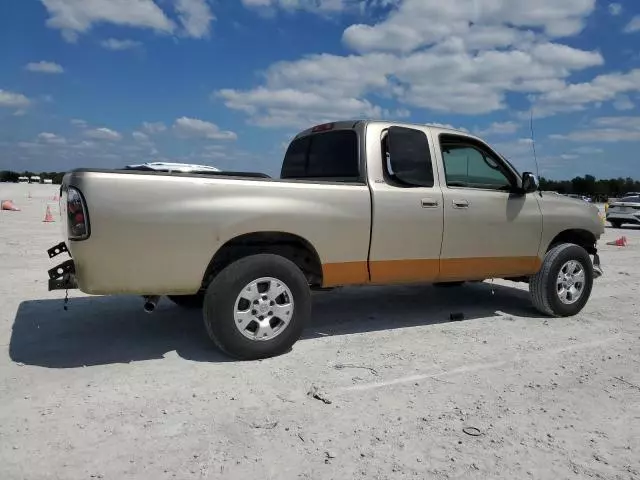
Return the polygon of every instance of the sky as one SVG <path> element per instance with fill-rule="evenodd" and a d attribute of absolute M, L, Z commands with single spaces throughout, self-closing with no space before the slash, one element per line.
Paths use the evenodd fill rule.
<path fill-rule="evenodd" d="M 0 170 L 64 171 L 81 167 L 112 168 L 148 161 L 170 161 L 212 165 L 225 170 L 258 171 L 277 176 L 288 141 L 299 131 L 328 120 L 379 119 L 448 125 L 479 135 L 523 171 L 537 171 L 531 145 L 534 138 L 540 174 L 557 180 L 588 174 L 603 177 L 640 177 L 640 6 L 639 0 L 282 0 L 21 0 L 1 2 L 0 20 Z"/>

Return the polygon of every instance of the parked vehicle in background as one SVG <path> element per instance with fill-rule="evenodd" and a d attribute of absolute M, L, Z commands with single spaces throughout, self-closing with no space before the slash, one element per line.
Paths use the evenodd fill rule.
<path fill-rule="evenodd" d="M 522 174 L 480 138 L 463 132 L 432 126 L 374 121 L 348 121 L 319 125 L 299 133 L 287 148 L 279 180 L 262 175 L 225 172 L 197 173 L 80 169 L 65 175 L 61 189 L 61 212 L 67 240 L 48 251 L 52 257 L 68 250 L 72 258 L 49 271 L 49 289 L 79 288 L 89 294 L 139 294 L 145 296 L 145 309 L 152 312 L 162 294 L 184 307 L 204 305 L 204 322 L 209 336 L 224 352 L 247 360 L 285 353 L 298 339 L 311 313 L 311 290 L 341 286 L 424 283 L 451 284 L 497 278 L 528 282 L 534 306 L 546 316 L 570 316 L 579 313 L 588 301 L 595 278 L 600 274 L 596 243 L 605 230 L 595 206 L 539 191 L 536 176 L 527 172 Z"/>
<path fill-rule="evenodd" d="M 574 194 L 567 194 L 566 196 L 570 197 L 568 198 L 573 198 L 582 200 L 588 203 L 592 203 L 592 199 L 590 197 L 582 195 Z"/>
<path fill-rule="evenodd" d="M 607 210 L 606 219 L 614 228 L 619 228 L 625 224 L 631 224 L 640 225 L 640 194 L 633 196 L 627 196 L 610 203 Z"/>

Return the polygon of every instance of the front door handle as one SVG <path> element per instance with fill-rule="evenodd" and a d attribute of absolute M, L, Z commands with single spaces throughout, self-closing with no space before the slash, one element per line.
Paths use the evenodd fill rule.
<path fill-rule="evenodd" d="M 439 202 L 437 200 L 430 198 L 424 198 L 421 200 L 421 204 L 422 208 L 436 208 L 439 206 Z"/>
<path fill-rule="evenodd" d="M 453 200 L 453 207 L 459 209 L 465 209 L 469 208 L 469 202 L 466 200 Z"/>

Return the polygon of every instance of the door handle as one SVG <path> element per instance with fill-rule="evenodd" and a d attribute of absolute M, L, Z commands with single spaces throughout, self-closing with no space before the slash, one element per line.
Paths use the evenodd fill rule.
<path fill-rule="evenodd" d="M 436 208 L 439 206 L 439 202 L 437 200 L 429 198 L 424 198 L 421 200 L 421 204 L 422 208 Z"/>
<path fill-rule="evenodd" d="M 470 208 L 469 207 L 469 202 L 466 200 L 453 200 L 453 208 L 464 209 Z"/>

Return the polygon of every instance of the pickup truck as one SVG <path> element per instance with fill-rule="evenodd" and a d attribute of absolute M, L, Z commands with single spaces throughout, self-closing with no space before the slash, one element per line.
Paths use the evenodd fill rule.
<path fill-rule="evenodd" d="M 596 207 L 585 202 L 539 191 L 537 177 L 531 173 L 519 174 L 511 164 L 481 139 L 463 132 L 433 126 L 377 121 L 342 121 L 315 126 L 296 135 L 287 149 L 279 178 L 231 172 L 171 172 L 81 169 L 66 173 L 61 186 L 61 214 L 65 241 L 48 250 L 51 257 L 67 251 L 72 258 L 49 270 L 49 290 L 77 288 L 88 294 L 136 294 L 145 297 L 145 310 L 152 312 L 161 295 L 184 307 L 202 307 L 207 332 L 215 344 L 226 353 L 240 359 L 264 358 L 287 352 L 298 339 L 311 314 L 312 290 L 330 287 L 420 283 L 446 285 L 497 278 L 528 282 L 533 304 L 544 315 L 562 317 L 580 313 L 590 296 L 594 280 L 601 274 L 596 245 L 605 228 Z"/>

